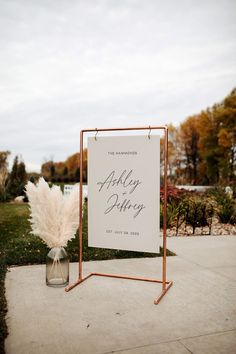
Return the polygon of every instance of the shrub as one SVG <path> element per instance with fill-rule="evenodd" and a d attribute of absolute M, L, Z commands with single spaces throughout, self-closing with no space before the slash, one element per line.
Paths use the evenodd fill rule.
<path fill-rule="evenodd" d="M 0 202 L 5 202 L 9 200 L 10 198 L 10 196 L 5 187 L 0 186 Z"/>
<path fill-rule="evenodd" d="M 205 203 L 205 207 L 204 211 L 205 215 L 204 218 L 205 218 L 207 222 L 207 226 L 209 227 L 209 234 L 210 236 L 211 232 L 213 218 L 217 209 L 217 205 L 214 199 L 210 197 L 207 197 L 204 199 Z"/>
<path fill-rule="evenodd" d="M 188 198 L 189 197 L 185 196 L 181 199 L 180 199 L 176 207 L 176 217 L 175 221 L 176 235 L 177 237 L 179 229 L 184 222 L 186 221 L 186 217 L 188 209 Z"/>
<path fill-rule="evenodd" d="M 206 193 L 206 196 L 209 197 L 214 198 L 217 202 L 218 203 L 219 203 L 224 200 L 226 195 L 224 189 L 220 187 L 214 187 L 209 189 L 208 189 Z"/>
<path fill-rule="evenodd" d="M 213 188 L 208 191 L 207 194 L 213 197 L 217 204 L 216 213 L 220 222 L 225 224 L 228 223 L 235 225 L 236 221 L 236 204 L 235 200 L 225 193 L 225 189 L 218 187 L 217 188 Z"/>
<path fill-rule="evenodd" d="M 186 225 L 190 225 L 192 228 L 192 233 L 195 234 L 195 231 L 196 227 L 202 227 L 207 225 L 207 222 L 205 214 L 205 207 L 204 203 L 200 197 L 196 196 L 191 196 L 188 200 L 188 202 L 186 206 L 186 212 L 185 219 Z"/>
<path fill-rule="evenodd" d="M 175 218 L 176 236 L 177 236 L 180 227 L 184 222 L 186 226 L 189 225 L 192 227 L 192 233 L 195 234 L 196 227 L 202 227 L 209 226 L 209 234 L 211 233 L 212 221 L 216 208 L 216 204 L 214 199 L 193 194 L 191 195 L 185 195 L 179 202 L 177 206 L 176 219 Z"/>
<path fill-rule="evenodd" d="M 172 227 L 175 220 L 176 216 L 176 211 L 177 211 L 175 203 L 172 201 L 167 204 L 167 217 L 166 224 L 167 228 Z M 160 227 L 163 228 L 163 219 L 164 205 L 162 201 L 161 200 L 160 207 Z"/>
<path fill-rule="evenodd" d="M 233 225 L 236 223 L 236 205 L 235 201 L 226 195 L 225 194 L 225 198 L 221 200 L 220 201 L 218 204 L 218 209 L 217 214 L 220 222 L 223 223 L 229 223 Z"/>

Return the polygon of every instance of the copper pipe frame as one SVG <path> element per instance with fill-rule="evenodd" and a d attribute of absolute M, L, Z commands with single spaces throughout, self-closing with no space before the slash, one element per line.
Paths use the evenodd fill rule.
<path fill-rule="evenodd" d="M 162 284 L 162 290 L 158 297 L 154 300 L 154 304 L 158 304 L 173 284 L 173 281 L 166 281 L 166 243 L 167 229 L 166 225 L 167 217 L 167 197 L 168 193 L 167 186 L 167 176 L 168 154 L 168 126 L 149 126 L 147 127 L 114 128 L 92 129 L 81 130 L 80 135 L 80 185 L 79 192 L 80 190 L 79 203 L 80 210 L 79 219 L 80 224 L 79 229 L 79 259 L 78 280 L 74 283 L 66 287 L 64 291 L 68 292 L 92 276 L 112 277 L 113 278 L 141 281 L 153 282 Z M 136 277 L 124 275 L 110 274 L 93 272 L 89 274 L 83 278 L 82 269 L 82 230 L 83 222 L 82 218 L 83 198 L 83 139 L 84 133 L 95 132 L 96 134 L 101 131 L 105 132 L 116 131 L 133 131 L 136 130 L 149 130 L 149 138 L 151 130 L 164 130 L 164 196 L 163 219 L 163 251 L 162 274 L 162 280 L 152 279 L 148 278 Z"/>

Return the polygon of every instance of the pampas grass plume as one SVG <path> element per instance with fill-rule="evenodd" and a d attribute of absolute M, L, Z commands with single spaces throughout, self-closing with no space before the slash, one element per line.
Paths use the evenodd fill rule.
<path fill-rule="evenodd" d="M 54 186 L 50 188 L 47 182 L 45 182 L 44 178 L 40 178 L 37 185 L 30 182 L 27 183 L 26 188 L 26 193 L 29 199 L 30 213 L 30 220 L 32 228 L 32 233 L 40 237 L 50 248 L 55 247 L 65 247 L 68 241 L 74 237 L 79 225 L 79 189 L 76 184 L 68 197 L 63 195 L 59 186 Z"/>

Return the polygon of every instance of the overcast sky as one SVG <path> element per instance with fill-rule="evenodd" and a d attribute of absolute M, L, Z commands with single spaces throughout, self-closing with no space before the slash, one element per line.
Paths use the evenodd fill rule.
<path fill-rule="evenodd" d="M 12 158 L 17 154 L 21 154 L 29 170 L 38 170 L 44 160 L 53 157 L 54 161 L 60 161 L 79 150 L 79 130 L 86 128 L 166 124 L 171 122 L 176 126 L 187 117 L 222 100 L 236 85 L 236 0 L 106 0 L 0 0 L 0 150 L 11 150 Z"/>

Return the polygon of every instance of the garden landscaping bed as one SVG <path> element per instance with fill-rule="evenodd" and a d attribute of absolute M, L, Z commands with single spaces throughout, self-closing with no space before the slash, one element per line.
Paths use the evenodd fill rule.
<path fill-rule="evenodd" d="M 211 233 L 209 235 L 209 228 L 208 226 L 202 227 L 196 227 L 194 235 L 192 232 L 193 231 L 191 226 L 187 225 L 187 226 L 183 225 L 179 228 L 178 232 L 178 236 L 180 237 L 185 236 L 210 236 L 208 235 L 215 236 L 223 236 L 236 235 L 236 225 L 228 224 L 230 223 L 224 224 L 219 222 L 219 220 L 215 217 L 213 217 L 211 229 Z M 171 237 L 176 235 L 176 227 L 171 227 L 173 228 L 168 229 L 167 235 Z"/>
<path fill-rule="evenodd" d="M 211 188 L 204 192 L 188 191 L 184 189 L 180 190 L 174 187 L 168 186 L 167 220 L 168 236 L 210 235 L 236 235 L 236 201 L 233 196 L 226 193 L 223 188 Z M 161 189 L 161 212 L 160 216 L 161 226 L 163 223 L 163 219 L 164 195 Z"/>

